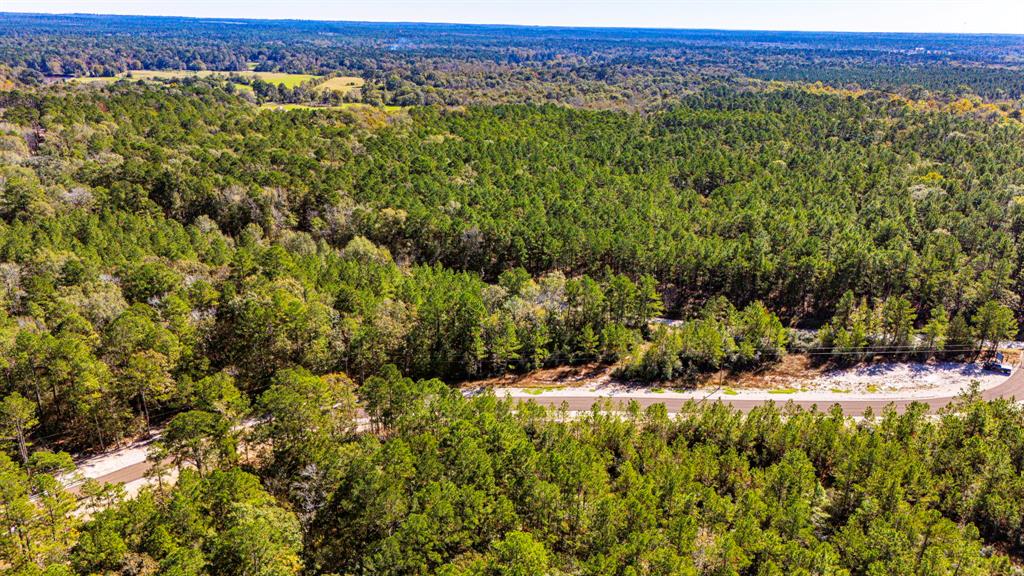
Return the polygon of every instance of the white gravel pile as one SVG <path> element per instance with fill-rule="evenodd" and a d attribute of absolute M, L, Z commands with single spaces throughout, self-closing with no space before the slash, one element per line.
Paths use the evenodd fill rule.
<path fill-rule="evenodd" d="M 926 392 L 930 395 L 939 396 L 954 395 L 970 385 L 973 381 L 977 381 L 982 389 L 997 385 L 1006 379 L 1005 375 L 983 370 L 980 364 L 967 364 L 951 362 L 932 363 L 877 363 L 863 365 L 847 369 L 830 371 L 810 382 L 807 388 L 815 388 L 828 390 L 842 390 L 851 393 L 896 393 L 908 392 L 917 393 Z"/>

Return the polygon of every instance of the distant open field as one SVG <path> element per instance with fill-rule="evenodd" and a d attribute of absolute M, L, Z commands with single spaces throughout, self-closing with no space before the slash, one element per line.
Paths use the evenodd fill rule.
<path fill-rule="evenodd" d="M 318 106 L 302 104 L 282 103 L 267 102 L 260 105 L 260 108 L 264 110 L 286 111 L 297 110 L 335 110 L 342 109 L 342 106 Z"/>
<path fill-rule="evenodd" d="M 355 90 L 363 86 L 365 82 L 362 78 L 354 77 L 339 76 L 328 79 L 317 86 L 318 89 L 329 90 L 345 93 Z"/>
<path fill-rule="evenodd" d="M 124 76 L 117 76 L 80 77 L 68 78 L 67 81 L 72 83 L 91 84 L 110 84 L 115 82 L 124 78 Z M 52 77 L 49 79 L 53 82 L 60 82 L 65 79 L 62 77 Z"/>
<path fill-rule="evenodd" d="M 230 75 L 234 74 L 239 76 L 257 78 L 275 85 L 283 84 L 287 87 L 291 88 L 319 77 L 307 74 L 298 74 L 271 72 L 239 71 L 235 72 L 225 71 L 192 71 L 182 70 L 168 71 L 134 70 L 129 72 L 132 79 L 173 79 L 191 76 L 206 77 L 214 75 Z"/>
<path fill-rule="evenodd" d="M 313 75 L 272 72 L 238 71 L 212 71 L 208 70 L 202 71 L 178 70 L 132 70 L 125 74 L 109 77 L 87 77 L 73 78 L 71 82 L 86 83 L 111 83 L 124 78 L 135 80 L 167 80 L 184 78 L 192 76 L 199 77 L 207 77 L 215 75 L 228 76 L 232 74 L 245 77 L 257 78 L 276 85 L 283 84 L 287 87 L 293 88 L 305 82 L 319 78 Z"/>
<path fill-rule="evenodd" d="M 330 106 L 320 106 L 301 104 L 274 103 L 270 102 L 259 105 L 261 109 L 268 110 L 284 111 L 299 110 L 360 110 L 364 109 L 369 110 L 377 110 L 389 113 L 402 111 L 406 107 L 400 106 L 389 106 L 375 107 L 368 104 L 360 103 L 346 103 Z"/>

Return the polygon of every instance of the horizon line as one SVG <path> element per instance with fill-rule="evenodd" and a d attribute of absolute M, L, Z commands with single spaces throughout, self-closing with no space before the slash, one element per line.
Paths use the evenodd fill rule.
<path fill-rule="evenodd" d="M 926 36 L 938 35 L 953 36 L 985 36 L 1024 37 L 1024 33 L 990 32 L 912 31 L 882 31 L 811 29 L 733 28 L 701 27 L 692 28 L 663 26 L 597 26 L 554 24 L 535 24 L 484 22 L 408 21 L 394 20 L 327 20 L 296 18 L 267 18 L 181 15 L 169 14 L 92 13 L 88 12 L 49 12 L 15 11 L 0 10 L 0 15 L 7 14 L 65 17 L 121 17 L 164 19 L 183 19 L 201 21 L 242 22 L 295 22 L 345 24 L 420 25 L 437 26 L 503 27 L 510 28 L 572 30 L 634 30 L 696 32 L 728 32 L 740 33 L 744 32 L 814 34 L 883 35 Z"/>

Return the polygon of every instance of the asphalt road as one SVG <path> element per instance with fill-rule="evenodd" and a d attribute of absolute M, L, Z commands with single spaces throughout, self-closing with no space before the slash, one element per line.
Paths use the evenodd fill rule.
<path fill-rule="evenodd" d="M 860 416 L 869 407 L 876 413 L 891 404 L 900 412 L 913 402 L 926 403 L 933 412 L 956 400 L 954 395 L 931 398 L 905 399 L 894 398 L 890 399 L 862 400 L 853 399 L 837 402 L 848 416 Z M 547 397 L 523 394 L 511 398 L 521 401 L 531 401 L 544 405 L 558 407 L 566 405 L 569 411 L 587 411 L 597 402 L 603 399 L 598 395 L 591 395 Z M 1018 369 L 1002 383 L 994 387 L 982 391 L 982 397 L 986 400 L 1001 398 L 1017 398 L 1024 399 L 1024 369 Z M 127 483 L 141 479 L 152 466 L 152 462 L 145 461 L 132 464 L 125 467 L 95 478 L 98 482 Z M 624 406 L 632 400 L 636 401 L 642 408 L 655 404 L 664 404 L 669 412 L 678 412 L 689 400 L 678 398 L 665 398 L 620 396 L 612 399 L 614 405 Z M 722 402 L 742 411 L 748 411 L 769 401 L 765 400 L 723 398 L 714 402 Z M 810 401 L 790 401 L 795 405 L 808 409 L 816 406 L 820 410 L 828 410 L 832 404 Z M 789 402 L 776 402 L 781 404 Z"/>
<path fill-rule="evenodd" d="M 148 460 L 136 463 L 96 478 L 100 483 L 128 483 L 143 478 L 145 474 L 154 464 Z"/>
<path fill-rule="evenodd" d="M 784 404 L 791 403 L 807 410 L 815 406 L 821 411 L 828 410 L 833 404 L 839 404 L 848 416 L 861 416 L 869 406 L 876 413 L 891 404 L 900 412 L 914 402 L 927 404 L 933 412 L 947 405 L 955 400 L 955 395 L 930 398 L 920 398 L 852 399 L 836 402 L 801 400 L 786 400 L 781 396 L 775 404 Z M 542 405 L 559 407 L 565 404 L 570 411 L 587 411 L 600 399 L 597 395 L 559 396 L 524 395 L 512 397 L 521 401 L 533 401 Z M 1018 398 L 1024 400 L 1024 369 L 1018 369 L 1001 384 L 982 391 L 982 397 L 986 400 L 1001 398 Z M 624 406 L 634 400 L 642 409 L 655 404 L 664 404 L 669 412 L 677 412 L 690 400 L 682 398 L 660 398 L 647 396 L 631 398 L 627 395 L 610 398 L 614 406 Z M 722 398 L 708 401 L 724 403 L 744 412 L 767 403 L 764 399 Z"/>

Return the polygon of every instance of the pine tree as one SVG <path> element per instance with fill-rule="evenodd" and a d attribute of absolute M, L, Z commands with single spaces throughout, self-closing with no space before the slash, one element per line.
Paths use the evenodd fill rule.
<path fill-rule="evenodd" d="M 922 329 L 922 333 L 924 336 L 924 347 L 928 355 L 932 355 L 945 349 L 950 326 L 950 322 L 948 313 L 944 307 L 940 305 L 932 309 L 929 320 Z"/>
<path fill-rule="evenodd" d="M 978 350 L 977 340 L 974 331 L 969 325 L 963 314 L 957 314 L 949 324 L 947 339 L 945 349 L 950 356 L 955 357 L 964 357 L 976 355 Z"/>
<path fill-rule="evenodd" d="M 12 439 L 16 444 L 18 453 L 24 466 L 28 464 L 30 444 L 28 438 L 29 431 L 38 423 L 35 404 L 17 392 L 13 392 L 0 401 L 0 436 Z"/>
<path fill-rule="evenodd" d="M 596 358 L 599 344 L 599 340 L 591 324 L 587 324 L 580 330 L 577 341 L 577 358 L 584 361 L 588 361 Z"/>

